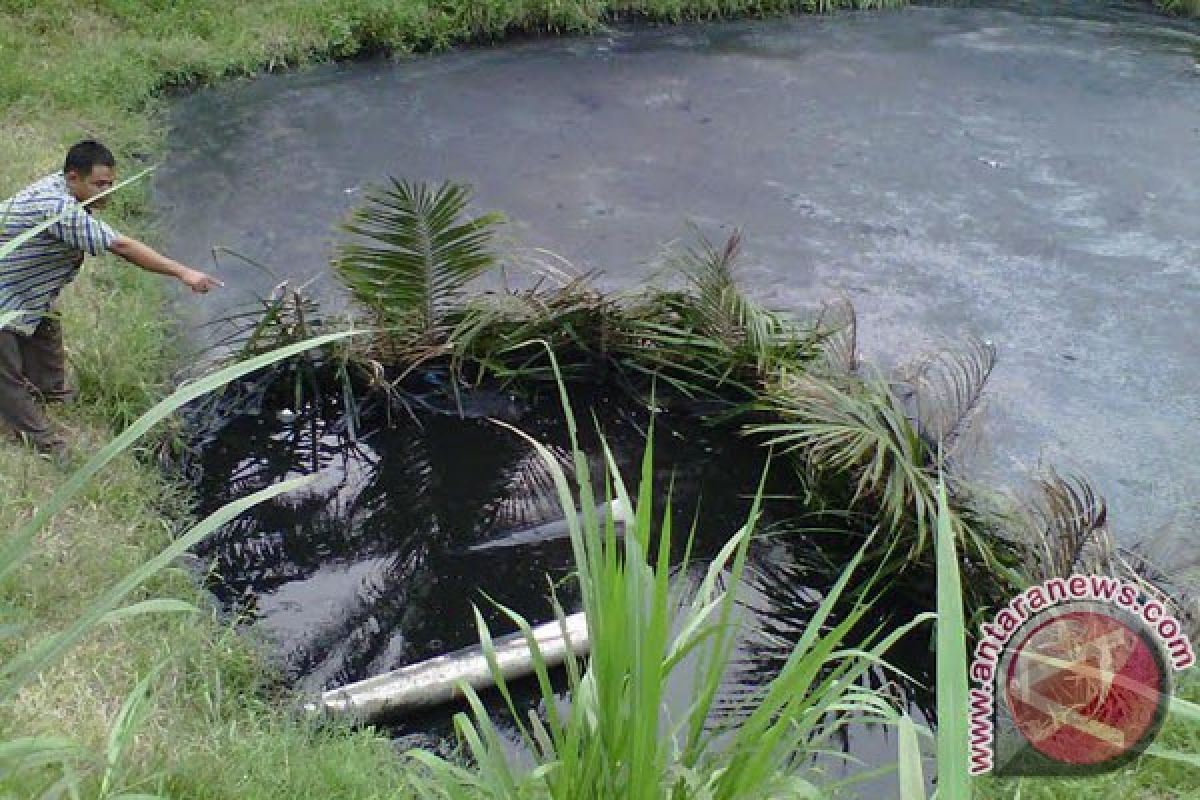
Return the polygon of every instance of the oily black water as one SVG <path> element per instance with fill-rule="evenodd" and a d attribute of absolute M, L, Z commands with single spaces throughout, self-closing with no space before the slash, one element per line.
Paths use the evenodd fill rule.
<path fill-rule="evenodd" d="M 284 409 L 281 401 L 254 402 L 202 436 L 194 463 L 204 512 L 290 477 L 314 475 L 309 487 L 255 507 L 202 544 L 196 553 L 213 564 L 208 583 L 223 607 L 269 643 L 291 685 L 314 693 L 478 643 L 473 609 L 478 608 L 496 635 L 514 630 L 496 604 L 512 608 L 534 624 L 552 619 L 551 585 L 568 613 L 579 610 L 569 539 L 529 535 L 530 528 L 563 517 L 548 468 L 531 444 L 492 420 L 501 416 L 550 448 L 570 474 L 569 437 L 557 395 L 520 400 L 496 391 L 465 396 L 462 417 L 449 399 L 419 405 L 367 404 L 352 427 L 341 412 Z M 588 391 L 573 399 L 598 496 L 604 498 L 601 430 L 625 482 L 636 493 L 646 437 L 653 426 L 653 492 L 659 517 L 669 498 L 674 529 L 675 583 L 682 593 L 699 581 L 711 558 L 744 523 L 767 466 L 767 449 L 728 430 L 706 424 L 686 411 L 665 409 L 651 416 L 642 402 Z M 767 502 L 738 595 L 747 627 L 723 691 L 728 709 L 775 675 L 822 598 L 862 540 L 852 531 L 797 531 L 805 510 L 797 498 L 777 497 Z M 450 715 L 462 707 L 451 706 L 413 718 L 392 720 L 393 733 L 439 748 L 451 738 Z M 930 605 L 931 597 L 897 589 L 886 592 L 863 627 L 904 622 Z M 933 682 L 925 630 L 892 653 L 898 667 L 927 687 Z M 874 732 L 850 750 L 879 764 L 894 758 L 894 749 Z M 786 462 L 777 459 L 768 472 L 765 492 L 777 494 L 789 485 Z M 929 694 L 918 685 L 897 686 L 917 711 L 929 708 Z M 517 693 L 528 708 L 537 707 L 533 686 Z M 693 525 L 692 561 L 680 563 Z M 506 715 L 493 696 L 490 708 L 501 723 Z M 876 673 L 870 680 L 881 686 L 892 678 Z"/>

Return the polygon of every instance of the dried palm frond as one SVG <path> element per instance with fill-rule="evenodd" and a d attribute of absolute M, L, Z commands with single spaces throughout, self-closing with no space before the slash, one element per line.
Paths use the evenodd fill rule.
<path fill-rule="evenodd" d="M 984 389 L 996 364 L 996 351 L 991 341 L 969 337 L 963 350 L 943 350 L 927 356 L 901 371 L 912 388 L 913 420 L 919 435 L 932 446 L 940 443 L 944 458 L 954 454 L 961 439 L 982 406 Z"/>
<path fill-rule="evenodd" d="M 1035 479 L 1033 498 L 1016 507 L 1015 518 L 1025 552 L 1025 574 L 1033 583 L 1082 573 L 1118 576 L 1132 580 L 1173 610 L 1174 616 L 1187 627 L 1192 636 L 1200 635 L 1200 561 L 1193 545 L 1165 530 L 1128 547 L 1119 547 L 1109 526 L 1106 502 L 1084 478 L 1077 476 L 1064 478 L 1051 467 Z M 1194 522 L 1187 529 L 1195 531 Z"/>
<path fill-rule="evenodd" d="M 857 316 L 854 308 L 848 299 L 843 297 L 837 301 L 825 304 L 817 315 L 816 329 L 820 338 L 820 363 L 831 373 L 848 375 L 857 372 L 860 364 L 857 349 Z"/>
<path fill-rule="evenodd" d="M 1173 615 L 1183 624 L 1193 641 L 1200 640 L 1200 556 L 1193 538 L 1200 525 L 1200 506 L 1195 505 L 1186 509 L 1171 521 L 1152 534 L 1127 547 L 1119 547 L 1117 555 L 1127 574 L 1152 587 L 1159 598 L 1171 607 Z"/>
<path fill-rule="evenodd" d="M 1114 549 L 1107 525 L 1107 504 L 1087 480 L 1079 476 L 1062 477 L 1052 468 L 1047 468 L 1044 474 L 1035 478 L 1033 498 L 1019 511 L 1028 554 L 1026 573 L 1036 581 L 1069 576 L 1076 572 L 1092 570 L 1104 573 L 1112 573 Z"/>

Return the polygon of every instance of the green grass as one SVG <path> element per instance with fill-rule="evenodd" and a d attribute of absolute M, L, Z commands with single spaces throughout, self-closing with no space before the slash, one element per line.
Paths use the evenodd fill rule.
<path fill-rule="evenodd" d="M 1183 16 L 1200 16 L 1200 0 L 1155 0 L 1155 6 L 1170 14 L 1175 14 Z"/>
<path fill-rule="evenodd" d="M 191 617 L 207 605 L 189 576 L 169 567 L 180 553 L 255 501 L 252 496 L 220 511 L 178 536 L 168 536 L 163 516 L 183 517 L 180 507 L 166 508 L 164 502 L 180 497 L 128 454 L 131 446 L 180 405 L 234 377 L 231 372 L 184 385 L 63 479 L 48 463 L 30 459 L 27 471 L 4 473 L 8 534 L 0 544 L 0 587 L 6 624 L 20 626 L 16 636 L 5 635 L 0 657 L 0 797 L 54 796 L 55 787 L 80 787 L 88 795 L 106 799 L 178 787 L 178 797 L 292 796 L 308 787 L 352 797 L 405 797 L 406 778 L 382 738 L 335 729 L 319 731 L 268 706 L 259 694 L 265 673 L 244 642 L 226 627 Z M 241 374 L 285 355 L 282 351 L 243 364 Z M 101 537 L 125 527 L 137 542 L 108 541 Z M 223 764 L 223 781 L 213 781 L 211 764 Z M 273 764 L 262 762 L 262 750 L 279 756 Z M 58 486 L 49 498 L 41 488 Z"/>

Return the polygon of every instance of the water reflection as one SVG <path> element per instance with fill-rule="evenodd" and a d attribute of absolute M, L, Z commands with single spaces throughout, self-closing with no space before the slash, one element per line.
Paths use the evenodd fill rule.
<path fill-rule="evenodd" d="M 285 422 L 270 411 L 236 417 L 210 438 L 199 459 L 202 501 L 211 508 L 291 476 L 317 475 L 310 487 L 255 508 L 203 543 L 198 554 L 214 560 L 211 585 L 219 600 L 274 643 L 290 680 L 309 690 L 332 687 L 477 642 L 472 606 L 478 607 L 496 632 L 512 628 L 490 601 L 509 606 L 536 623 L 550 618 L 549 582 L 568 612 L 579 610 L 578 594 L 567 577 L 572 563 L 569 539 L 559 537 L 500 547 L 480 547 L 561 516 L 548 471 L 530 444 L 490 421 L 422 412 L 413 417 L 376 411 L 364 414 L 355 440 L 328 415 L 306 412 Z M 728 688 L 729 708 L 776 673 L 859 540 L 848 531 L 806 535 L 784 529 L 803 510 L 794 499 L 776 497 L 764 507 L 768 533 L 754 543 L 740 597 L 750 625 Z M 670 496 L 675 531 L 696 530 L 691 563 L 676 576 L 681 588 L 701 574 L 705 564 L 743 523 L 765 467 L 766 451 L 732 433 L 667 413 L 654 420 L 656 444 L 653 472 L 656 509 Z M 616 397 L 590 396 L 575 400 L 579 419 L 597 418 L 626 482 L 633 489 L 649 419 L 644 409 Z M 518 419 L 520 428 L 548 446 L 569 472 L 568 435 L 555 402 L 535 403 Z M 865 620 L 853 637 L 908 620 L 930 600 L 890 591 L 878 606 L 888 613 Z M 920 681 L 931 681 L 923 637 L 897 656 L 902 667 Z M 602 474 L 599 439 L 585 430 L 583 444 L 593 476 Z M 781 463 L 767 489 L 776 495 L 788 486 Z M 675 534 L 676 561 L 684 557 L 685 536 Z M 876 671 L 870 680 L 883 687 L 891 678 Z"/>

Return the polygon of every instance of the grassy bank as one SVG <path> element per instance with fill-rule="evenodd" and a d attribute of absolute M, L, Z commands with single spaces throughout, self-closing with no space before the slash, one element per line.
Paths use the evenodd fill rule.
<path fill-rule="evenodd" d="M 1159 8 L 1168 13 L 1184 16 L 1200 16 L 1200 0 L 1155 0 L 1155 5 Z"/>

